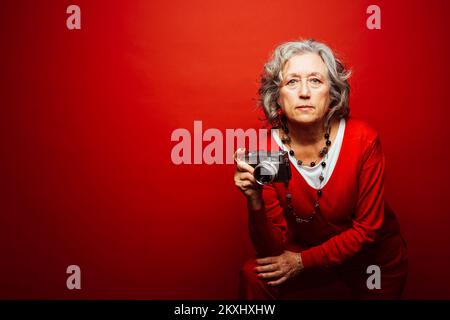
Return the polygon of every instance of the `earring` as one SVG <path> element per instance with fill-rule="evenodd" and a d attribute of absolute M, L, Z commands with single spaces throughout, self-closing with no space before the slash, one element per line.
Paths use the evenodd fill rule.
<path fill-rule="evenodd" d="M 282 110 L 281 108 L 277 108 L 276 111 L 276 116 L 273 120 L 272 123 L 272 127 L 277 128 L 281 127 L 282 122 L 281 120 L 282 114 Z"/>
<path fill-rule="evenodd" d="M 282 109 L 279 107 L 278 106 L 277 112 L 276 110 L 278 117 L 281 117 L 283 113 Z"/>

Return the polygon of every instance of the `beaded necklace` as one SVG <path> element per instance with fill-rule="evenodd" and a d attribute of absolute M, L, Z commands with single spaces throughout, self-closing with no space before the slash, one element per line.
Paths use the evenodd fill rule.
<path fill-rule="evenodd" d="M 330 127 L 329 125 L 324 135 L 325 141 L 325 145 L 319 153 L 319 157 L 317 160 L 310 163 L 310 167 L 314 167 L 319 160 L 321 161 L 321 172 L 319 176 L 319 187 L 317 191 L 317 197 L 313 205 L 310 215 L 304 218 L 298 216 L 293 209 L 292 202 L 292 191 L 289 182 L 285 183 L 286 189 L 287 187 L 286 198 L 287 206 L 289 213 L 293 215 L 297 223 L 307 223 L 312 221 L 317 213 L 320 209 L 319 200 L 323 194 L 322 189 L 322 184 L 324 180 L 324 172 L 328 158 L 328 150 L 331 145 L 330 136 Z M 295 158 L 296 162 L 298 166 L 306 166 L 301 159 L 296 159 L 294 150 L 291 149 L 290 144 L 290 138 L 288 135 L 286 139 L 282 139 L 282 143 L 289 146 L 289 155 Z M 286 136 L 288 133 L 287 126 L 284 129 Z"/>

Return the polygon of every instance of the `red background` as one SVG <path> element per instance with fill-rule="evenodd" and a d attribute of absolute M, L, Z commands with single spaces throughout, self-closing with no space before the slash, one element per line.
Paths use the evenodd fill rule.
<path fill-rule="evenodd" d="M 351 105 L 353 116 L 366 120 L 380 132 L 387 161 L 386 196 L 397 213 L 409 245 L 410 275 L 404 298 L 417 299 L 450 298 L 450 236 L 448 122 L 448 82 L 450 50 L 447 39 L 449 6 L 447 1 L 197 1 L 49 1 L 1 1 L 1 87 L 0 298 L 176 298 L 236 298 L 239 267 L 253 253 L 247 233 L 245 200 L 233 185 L 233 165 L 173 165 L 169 154 L 175 143 L 170 141 L 172 130 L 185 127 L 192 132 L 194 119 L 203 121 L 203 128 L 257 128 L 261 125 L 254 110 L 259 73 L 271 51 L 281 42 L 302 38 L 314 38 L 330 45 L 353 70 Z M 82 291 L 66 289 L 66 266 L 78 264 L 82 271 Z M 66 27 L 66 8 L 70 3 L 81 6 L 81 30 L 70 31 Z M 381 6 L 381 30 L 368 30 L 366 9 L 371 3 Z"/>

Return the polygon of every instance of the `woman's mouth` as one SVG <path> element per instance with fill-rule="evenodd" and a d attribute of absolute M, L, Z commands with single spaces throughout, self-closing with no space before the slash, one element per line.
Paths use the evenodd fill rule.
<path fill-rule="evenodd" d="M 296 109 L 305 110 L 315 109 L 311 106 L 307 105 L 300 105 L 302 106 L 297 106 Z"/>

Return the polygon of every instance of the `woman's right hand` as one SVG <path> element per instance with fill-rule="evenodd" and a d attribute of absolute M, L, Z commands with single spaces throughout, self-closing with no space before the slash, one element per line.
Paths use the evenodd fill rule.
<path fill-rule="evenodd" d="M 262 196 L 262 186 L 257 183 L 253 175 L 254 169 L 253 167 L 241 160 L 239 160 L 243 158 L 242 156 L 245 152 L 245 148 L 239 148 L 235 153 L 236 166 L 236 170 L 234 176 L 234 181 L 236 186 L 247 198 L 251 206 L 255 211 L 261 208 L 263 203 Z"/>

